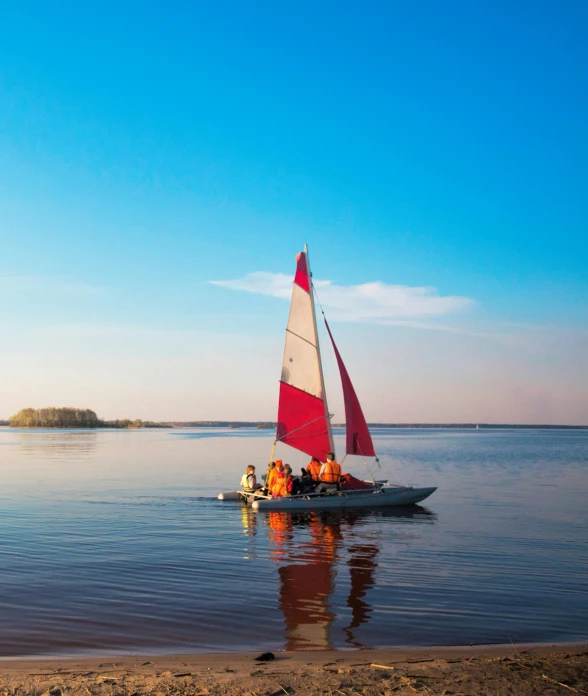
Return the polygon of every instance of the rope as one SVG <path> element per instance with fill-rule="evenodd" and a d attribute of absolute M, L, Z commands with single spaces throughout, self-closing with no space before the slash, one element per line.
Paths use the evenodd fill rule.
<path fill-rule="evenodd" d="M 314 287 L 314 283 L 312 283 L 312 288 L 321 312 L 326 323 L 326 317 L 315 286 Z"/>
<path fill-rule="evenodd" d="M 274 442 L 283 441 L 284 438 L 289 437 L 294 433 L 310 425 L 323 419 L 327 420 L 326 419 L 326 415 L 320 417 L 298 427 L 278 438 Z"/>

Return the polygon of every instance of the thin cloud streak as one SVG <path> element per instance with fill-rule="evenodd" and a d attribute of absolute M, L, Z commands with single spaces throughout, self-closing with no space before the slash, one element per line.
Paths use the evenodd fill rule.
<path fill-rule="evenodd" d="M 335 321 L 387 325 L 404 320 L 442 316 L 467 309 L 476 304 L 472 298 L 458 296 L 440 296 L 436 288 L 429 287 L 414 287 L 402 285 L 391 285 L 378 281 L 348 286 L 337 285 L 328 280 L 315 280 L 314 285 L 321 305 L 329 309 L 331 318 Z M 250 273 L 240 279 L 221 281 L 209 281 L 211 284 L 232 289 L 284 299 L 290 299 L 292 284 L 291 275 L 259 271 Z M 416 322 L 409 324 L 417 328 L 439 329 L 458 331 L 454 328 L 448 329 L 439 325 L 427 325 Z"/>

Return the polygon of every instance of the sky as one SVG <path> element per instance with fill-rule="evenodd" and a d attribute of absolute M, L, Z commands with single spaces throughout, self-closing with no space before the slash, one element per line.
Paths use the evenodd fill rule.
<path fill-rule="evenodd" d="M 297 253 L 307 242 L 317 291 L 369 421 L 588 424 L 588 45 L 585 40 L 588 6 L 585 2 L 440 2 L 182 2 L 7 2 L 0 9 L 0 419 L 25 407 L 70 406 L 93 408 L 101 417 L 164 420 L 275 420 L 289 291 Z M 345 420 L 334 358 L 325 347 L 325 375 L 334 422 Z"/>

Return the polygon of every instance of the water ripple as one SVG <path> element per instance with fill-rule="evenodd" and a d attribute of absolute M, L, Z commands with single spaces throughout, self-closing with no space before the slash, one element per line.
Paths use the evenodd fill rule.
<path fill-rule="evenodd" d="M 234 487 L 247 463 L 266 461 L 272 435 L 266 431 L 41 432 L 0 430 L 2 488 L 0 500 L 0 655 L 27 655 L 280 649 L 525 641 L 586 640 L 588 622 L 588 523 L 586 461 L 588 434 L 580 431 L 376 431 L 376 444 L 388 478 L 440 487 L 425 507 L 321 514 L 256 513 L 237 504 L 218 502 L 215 493 Z M 288 453 L 294 468 L 305 465 L 305 458 Z M 244 611 L 255 611 L 255 621 L 241 621 Z"/>

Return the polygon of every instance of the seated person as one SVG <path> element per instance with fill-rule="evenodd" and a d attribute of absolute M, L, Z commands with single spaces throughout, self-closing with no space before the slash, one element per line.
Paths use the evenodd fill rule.
<path fill-rule="evenodd" d="M 316 492 L 323 492 L 334 487 L 339 490 L 342 473 L 342 467 L 334 460 L 334 453 L 331 452 L 327 454 L 327 460 L 322 466 L 320 472 L 320 479 L 321 483 L 316 487 Z"/>
<path fill-rule="evenodd" d="M 320 480 L 321 463 L 319 459 L 315 457 L 313 457 L 307 467 L 308 473 L 313 480 L 318 483 Z"/>
<path fill-rule="evenodd" d="M 261 484 L 258 484 L 256 480 L 255 470 L 255 466 L 250 465 L 246 467 L 246 472 L 243 476 L 241 480 L 241 485 L 245 491 L 253 491 L 258 490 L 262 488 Z"/>
<path fill-rule="evenodd" d="M 288 495 L 292 495 L 294 487 L 295 481 L 299 478 L 292 475 L 292 468 L 286 464 L 284 468 L 286 479 L 286 489 Z"/>
<path fill-rule="evenodd" d="M 274 498 L 284 497 L 292 494 L 293 483 L 292 470 L 290 466 L 286 464 L 285 466 L 281 467 L 276 476 L 270 492 Z"/>
<path fill-rule="evenodd" d="M 309 472 L 305 468 L 301 468 L 301 477 L 294 477 L 295 490 L 298 491 L 294 494 L 302 494 L 314 490 L 316 483 L 312 478 Z"/>
<path fill-rule="evenodd" d="M 268 471 L 265 478 L 265 485 L 264 487 L 268 494 L 271 494 L 272 489 L 276 480 L 278 474 L 282 469 L 282 460 L 277 460 L 270 462 L 268 467 Z"/>
<path fill-rule="evenodd" d="M 290 494 L 295 496 L 296 495 L 304 494 L 310 490 L 314 489 L 314 483 L 304 468 L 302 468 L 302 476 L 296 476 L 292 475 L 292 484 Z"/>
<path fill-rule="evenodd" d="M 270 473 L 272 472 L 275 467 L 275 461 L 270 461 L 267 468 L 266 473 L 262 475 L 263 487 L 264 492 L 268 492 L 268 481 L 270 477 Z"/>

